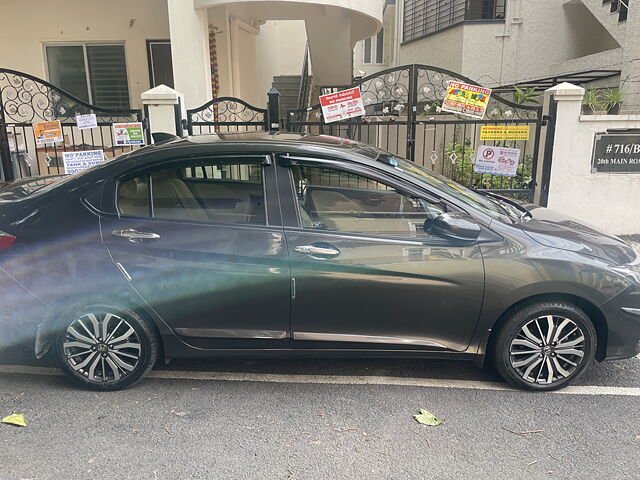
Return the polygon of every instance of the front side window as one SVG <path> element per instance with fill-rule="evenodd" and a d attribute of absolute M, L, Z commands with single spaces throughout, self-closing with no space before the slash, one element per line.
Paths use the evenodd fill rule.
<path fill-rule="evenodd" d="M 91 44 L 80 43 L 71 45 L 45 45 L 49 82 L 67 92 L 87 102 L 102 108 L 121 110 L 130 108 L 130 104 L 124 44 Z"/>
<path fill-rule="evenodd" d="M 446 210 L 442 204 L 433 204 L 424 199 L 415 197 L 398 192 L 395 188 L 379 181 L 339 169 L 310 166 L 295 166 L 293 173 L 301 224 L 305 228 L 310 228 L 344 232 L 409 237 L 425 237 L 423 226 L 426 220 L 435 218 Z"/>
<path fill-rule="evenodd" d="M 185 167 L 175 167 L 158 170 L 146 175 L 142 175 L 119 183 L 117 194 L 118 211 L 124 216 L 147 217 L 159 219 L 238 224 L 266 225 L 266 219 L 264 194 L 261 164 L 241 162 L 236 163 L 222 162 L 200 163 Z"/>

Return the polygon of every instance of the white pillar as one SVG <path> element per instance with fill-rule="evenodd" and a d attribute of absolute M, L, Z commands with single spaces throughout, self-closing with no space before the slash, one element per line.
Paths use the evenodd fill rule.
<path fill-rule="evenodd" d="M 151 134 L 160 132 L 175 135 L 178 130 L 182 132 L 181 125 L 176 125 L 176 122 L 180 120 L 176 118 L 176 105 L 180 104 L 184 110 L 184 96 L 180 93 L 162 84 L 141 94 L 142 102 L 148 110 L 149 127 Z M 180 118 L 184 118 L 184 112 L 181 112 Z"/>
<path fill-rule="evenodd" d="M 195 108 L 211 100 L 211 69 L 209 51 L 208 17 L 206 8 L 200 9 L 195 9 L 192 1 L 180 0 L 167 0 L 174 79 L 175 88 L 184 94 L 187 108 Z"/>

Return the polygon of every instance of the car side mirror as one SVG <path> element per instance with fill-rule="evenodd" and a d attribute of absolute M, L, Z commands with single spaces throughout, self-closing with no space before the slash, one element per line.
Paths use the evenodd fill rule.
<path fill-rule="evenodd" d="M 445 212 L 435 218 L 426 220 L 424 224 L 424 230 L 427 235 L 432 235 L 441 237 L 449 240 L 461 242 L 472 242 L 477 241 L 481 233 L 481 228 L 479 224 L 474 221 L 472 217 L 465 213 L 459 212 Z"/>

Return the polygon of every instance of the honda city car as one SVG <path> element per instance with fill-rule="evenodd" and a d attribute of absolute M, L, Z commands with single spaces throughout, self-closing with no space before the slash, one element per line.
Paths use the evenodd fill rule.
<path fill-rule="evenodd" d="M 640 262 L 629 245 L 557 212 L 464 187 L 421 166 L 371 146 L 339 138 L 288 133 L 251 133 L 181 138 L 140 149 L 72 176 L 7 185 L 0 190 L 0 284 L 2 291 L 0 349 L 32 339 L 39 359 L 50 349 L 64 372 L 79 385 L 98 390 L 117 390 L 142 380 L 158 359 L 230 357 L 392 357 L 490 360 L 499 374 L 513 386 L 535 391 L 563 388 L 581 375 L 593 360 L 622 359 L 638 354 L 640 335 Z"/>

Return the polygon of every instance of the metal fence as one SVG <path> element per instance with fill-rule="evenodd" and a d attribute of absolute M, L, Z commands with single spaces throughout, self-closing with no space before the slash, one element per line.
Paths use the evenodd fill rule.
<path fill-rule="evenodd" d="M 92 105 L 37 77 L 18 71 L 0 68 L 0 152 L 1 178 L 6 181 L 19 178 L 60 174 L 64 173 L 62 153 L 67 151 L 90 150 L 104 150 L 105 161 L 139 147 L 117 145 L 114 138 L 113 124 L 119 122 L 140 122 L 144 120 L 142 110 L 135 109 L 117 110 L 107 109 Z M 33 123 L 60 121 L 64 138 L 63 142 L 39 143 L 35 137 Z M 97 127 L 85 130 L 78 130 L 75 115 L 92 113 L 96 115 Z M 148 129 L 146 135 L 148 144 Z"/>

